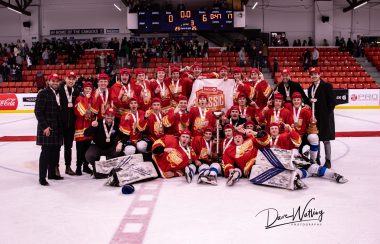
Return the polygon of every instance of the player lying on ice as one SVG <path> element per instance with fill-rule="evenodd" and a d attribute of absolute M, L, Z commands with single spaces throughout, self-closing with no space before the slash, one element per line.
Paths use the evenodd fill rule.
<path fill-rule="evenodd" d="M 326 167 L 304 161 L 296 149 L 300 142 L 300 136 L 291 126 L 284 124 L 285 133 L 278 134 L 280 125 L 274 122 L 270 126 L 270 136 L 265 146 L 269 144 L 270 148 L 261 147 L 259 152 L 255 149 L 245 151 L 246 146 L 244 146 L 251 138 L 244 141 L 242 134 L 236 133 L 234 139 L 237 149 L 231 149 L 223 155 L 223 167 L 225 170 L 225 176 L 228 177 L 227 185 L 231 186 L 241 178 L 239 177 L 246 176 L 250 173 L 249 180 L 255 184 L 274 186 L 293 190 L 298 189 L 306 188 L 306 185 L 300 179 L 312 176 L 317 176 L 332 180 L 334 180 L 339 183 L 346 183 L 348 180 L 333 170 L 325 168 Z M 247 156 L 251 153 L 253 155 Z"/>

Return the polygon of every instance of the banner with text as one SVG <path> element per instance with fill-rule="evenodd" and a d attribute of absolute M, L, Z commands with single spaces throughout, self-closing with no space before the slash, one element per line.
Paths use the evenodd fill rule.
<path fill-rule="evenodd" d="M 19 94 L 9 93 L 3 93 L 5 94 L 0 94 L 0 111 L 5 111 L 9 112 L 14 111 L 30 111 L 34 110 L 37 93 L 23 93 Z"/>
<path fill-rule="evenodd" d="M 192 105 L 196 105 L 197 100 L 198 96 L 202 93 L 206 94 L 208 100 L 207 107 L 208 108 L 214 111 L 217 110 L 221 110 L 226 112 L 233 104 L 233 90 L 235 81 L 231 79 L 225 81 L 221 79 L 205 79 L 199 80 L 199 79 L 194 82 L 191 95 L 189 99 L 189 110 Z"/>
<path fill-rule="evenodd" d="M 349 89 L 348 94 L 348 102 L 349 103 L 340 105 L 341 106 L 343 107 L 348 105 L 351 106 L 379 106 L 380 104 L 380 89 Z"/>

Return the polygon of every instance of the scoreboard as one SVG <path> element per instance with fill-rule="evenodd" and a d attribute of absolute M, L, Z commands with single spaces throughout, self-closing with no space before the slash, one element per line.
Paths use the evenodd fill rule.
<path fill-rule="evenodd" d="M 234 26 L 233 21 L 233 10 L 210 10 L 193 10 L 171 11 L 142 11 L 138 12 L 138 30 L 141 32 L 175 32 L 198 31 L 205 31 L 214 30 L 218 31 L 229 30 L 233 30 Z"/>

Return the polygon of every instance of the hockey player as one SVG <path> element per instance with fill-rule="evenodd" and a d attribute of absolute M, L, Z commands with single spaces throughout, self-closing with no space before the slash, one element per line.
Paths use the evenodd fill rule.
<path fill-rule="evenodd" d="M 107 87 L 109 83 L 109 76 L 104 73 L 100 73 L 98 77 L 99 81 L 98 82 L 98 89 L 95 90 L 95 93 L 93 98 L 91 102 L 91 111 L 95 114 L 97 115 L 97 119 L 102 119 L 104 116 L 104 114 L 107 109 L 112 107 L 112 101 L 110 95 L 110 91 Z"/>
<path fill-rule="evenodd" d="M 272 109 L 267 106 L 262 110 L 261 115 L 259 118 L 259 121 L 261 125 L 266 124 L 266 129 L 268 133 L 269 131 L 269 125 L 274 122 L 279 124 L 283 123 L 288 124 L 293 124 L 293 119 L 289 110 L 283 107 L 283 98 L 282 94 L 278 93 L 277 92 L 274 96 L 274 105 Z"/>
<path fill-rule="evenodd" d="M 245 126 L 245 129 L 249 129 L 254 131 L 255 129 L 255 125 L 253 121 L 247 121 L 244 126 Z"/>
<path fill-rule="evenodd" d="M 132 83 L 131 75 L 131 71 L 130 70 L 126 68 L 122 68 L 120 71 L 120 81 L 118 81 L 112 86 L 110 90 L 111 94 L 111 99 L 114 107 L 116 111 L 116 115 L 115 119 L 120 120 L 121 116 L 129 109 L 129 99 L 133 97 L 134 95 L 134 86 Z"/>
<path fill-rule="evenodd" d="M 206 94 L 202 93 L 198 95 L 198 105 L 191 108 L 189 113 L 190 115 L 190 126 L 192 133 L 193 136 L 203 135 L 203 129 L 208 126 L 214 126 L 216 123 L 215 117 L 213 115 L 211 111 L 206 108 L 207 102 L 207 98 Z"/>
<path fill-rule="evenodd" d="M 254 86 L 250 88 L 249 97 L 252 102 L 251 105 L 255 106 L 256 105 L 257 105 L 260 111 L 266 106 L 273 89 L 271 87 L 268 82 L 260 77 L 261 73 L 257 68 L 252 68 L 250 72 L 251 74 L 251 79 L 254 84 Z"/>
<path fill-rule="evenodd" d="M 200 64 L 196 63 L 194 63 L 191 67 L 187 66 L 184 68 L 184 72 L 185 70 L 190 71 L 192 68 L 192 74 L 185 72 L 183 73 L 182 77 L 186 77 L 192 79 L 190 80 L 194 81 L 198 79 L 209 79 L 218 78 L 219 74 L 214 72 L 206 74 L 204 73 L 202 73 L 202 68 Z"/>
<path fill-rule="evenodd" d="M 242 177 L 247 177 L 249 174 L 253 165 L 254 165 L 258 150 L 258 148 L 265 147 L 269 144 L 269 138 L 268 134 L 264 131 L 255 132 L 251 130 L 244 130 L 245 134 L 247 135 L 247 139 L 243 140 L 244 136 L 243 131 L 236 131 L 234 134 L 234 140 L 235 146 L 227 148 L 223 155 L 223 160 L 222 165 L 225 177 L 228 177 L 227 184 L 228 186 L 232 186 L 236 182 Z"/>
<path fill-rule="evenodd" d="M 167 80 L 166 78 L 165 80 L 166 71 L 164 67 L 158 67 L 156 71 L 157 77 L 156 79 L 152 79 L 150 82 L 150 86 L 151 92 L 153 98 L 160 98 L 161 100 L 162 108 L 161 108 L 164 113 L 165 113 L 170 109 L 172 105 L 171 100 L 172 102 L 172 95 L 168 85 L 166 84 Z"/>
<path fill-rule="evenodd" d="M 248 121 L 252 121 L 257 124 L 256 119 L 256 112 L 258 108 L 256 105 L 252 106 L 251 105 L 247 105 L 247 97 L 246 93 L 240 93 L 238 96 L 238 104 L 241 118 L 245 118 Z"/>
<path fill-rule="evenodd" d="M 218 70 L 219 71 L 218 78 L 220 79 L 227 80 L 228 78 L 228 67 L 224 65 L 223 65 L 219 67 Z"/>
<path fill-rule="evenodd" d="M 187 97 L 185 98 L 189 98 L 191 93 L 192 87 L 192 80 L 188 78 L 180 78 L 180 69 L 176 66 L 172 66 L 171 69 L 171 79 L 169 79 L 169 88 L 170 90 L 174 100 L 172 102 L 174 106 L 178 103 L 178 99 L 181 95 Z"/>
<path fill-rule="evenodd" d="M 242 71 L 239 67 L 235 67 L 233 70 L 233 78 L 235 81 L 234 87 L 233 90 L 233 100 L 234 104 L 237 104 L 238 102 L 238 98 L 240 94 L 245 93 L 245 94 L 250 92 L 250 86 L 246 84 L 244 84 L 243 80 L 243 76 Z"/>
<path fill-rule="evenodd" d="M 280 149 L 291 150 L 293 149 L 294 157 L 295 158 L 291 157 L 292 162 L 297 168 L 297 174 L 294 180 L 294 190 L 298 189 L 307 188 L 305 184 L 298 179 L 314 176 L 322 177 L 328 179 L 335 181 L 338 183 L 345 183 L 349 181 L 341 175 L 336 173 L 335 171 L 311 162 L 311 164 L 303 161 L 301 157 L 300 158 L 297 149 L 300 143 L 300 138 L 297 132 L 289 125 L 285 125 L 287 132 L 279 135 L 278 124 L 272 123 L 270 127 L 270 132 L 272 139 L 270 144 L 272 148 L 276 148 Z M 264 172 L 260 172 L 259 176 L 250 180 L 256 184 L 263 184 L 263 180 L 259 180 L 260 176 L 266 175 L 266 176 L 270 175 Z M 286 170 L 291 171 L 283 166 L 278 170 Z M 281 186 L 279 185 L 272 185 L 269 181 L 264 185 Z M 278 162 L 277 164 L 273 164 L 273 168 L 277 168 Z M 272 155 L 270 159 L 268 158 L 269 161 L 276 157 Z M 273 171 L 270 167 L 266 172 Z M 285 184 L 283 187 L 289 189 Z M 275 175 L 271 177 L 277 177 Z M 265 153 L 265 155 L 269 153 Z"/>
<path fill-rule="evenodd" d="M 310 160 L 314 163 L 316 162 L 319 149 L 319 139 L 317 134 L 307 134 L 307 130 L 310 123 L 312 119 L 312 112 L 309 106 L 302 107 L 302 95 L 298 92 L 294 92 L 292 95 L 292 105 L 287 102 L 286 107 L 292 112 L 293 120 L 294 121 L 293 126 L 300 135 L 302 139 L 302 143 L 299 147 L 299 153 L 302 154 L 302 149 L 304 145 L 310 145 Z"/>
<path fill-rule="evenodd" d="M 171 108 L 168 112 L 163 118 L 163 124 L 166 129 L 167 127 L 167 134 L 176 135 L 174 136 L 179 136 L 180 131 L 182 131 L 189 128 L 190 122 L 189 112 L 187 110 L 187 105 L 188 105 L 186 96 L 180 95 L 178 98 L 178 104 L 175 108 Z"/>
<path fill-rule="evenodd" d="M 91 125 L 92 119 L 92 115 L 90 107 L 91 102 L 92 98 L 92 94 L 93 86 L 91 82 L 85 82 L 83 85 L 83 94 L 77 97 L 75 104 L 75 114 L 76 118 L 75 123 L 75 131 L 74 138 L 76 142 L 76 152 L 77 158 L 75 175 L 82 175 L 82 165 L 83 167 L 83 172 L 90 174 L 93 172 L 89 167 L 89 163 L 86 161 L 85 154 L 91 144 L 92 138 L 84 136 L 84 131 Z"/>
<path fill-rule="evenodd" d="M 240 111 L 239 106 L 235 105 L 233 105 L 228 111 L 227 113 L 228 115 L 226 122 L 233 125 L 234 129 L 235 128 L 246 123 L 247 121 L 247 119 L 240 116 Z"/>
<path fill-rule="evenodd" d="M 120 121 L 120 125 L 119 130 L 127 136 L 126 145 L 124 149 L 125 156 L 126 155 L 131 155 L 136 153 L 136 149 L 137 145 L 141 140 L 142 142 L 142 133 L 138 128 L 139 121 L 143 119 L 145 115 L 145 112 L 141 110 L 138 110 L 138 103 L 136 98 L 133 97 L 128 100 L 129 104 L 129 111 L 123 114 Z"/>
<path fill-rule="evenodd" d="M 138 100 L 140 107 L 141 110 L 146 111 L 150 109 L 152 98 L 152 94 L 150 89 L 149 82 L 146 78 L 144 70 L 142 68 L 138 68 L 135 70 L 136 78 L 135 87 L 136 97 Z"/>
<path fill-rule="evenodd" d="M 297 131 L 289 125 L 288 124 L 284 124 L 284 130 L 286 131 L 280 134 L 280 125 L 277 123 L 273 122 L 269 125 L 270 135 L 271 136 L 270 143 L 270 147 L 273 148 L 279 148 L 283 149 L 290 150 L 297 148 L 298 148 L 301 143 L 301 138 Z"/>
<path fill-rule="evenodd" d="M 184 175 L 184 170 L 187 165 L 196 160 L 196 155 L 194 151 L 190 146 L 191 134 L 189 130 L 181 131 L 179 139 L 178 139 L 172 135 L 166 135 L 155 142 L 152 147 L 153 159 L 157 165 L 163 178 L 170 178 Z"/>
<path fill-rule="evenodd" d="M 223 155 L 227 149 L 228 148 L 235 145 L 233 139 L 233 134 L 234 128 L 232 124 L 226 124 L 224 127 L 224 134 L 225 138 L 220 142 L 220 147 L 218 148 L 222 149 L 220 151 L 222 157 Z"/>
<path fill-rule="evenodd" d="M 194 174 L 197 172 L 199 173 L 198 179 L 198 183 L 208 183 L 214 185 L 218 184 L 216 178 L 218 174 L 221 174 L 221 168 L 220 164 L 216 162 L 217 155 L 216 154 L 216 146 L 213 140 L 213 133 L 214 129 L 209 126 L 204 129 L 204 136 L 197 136 L 192 139 L 191 145 L 194 151 L 197 156 L 197 160 L 194 161 L 194 163 L 187 166 L 185 170 L 187 182 L 190 184 Z"/>
<path fill-rule="evenodd" d="M 146 132 L 147 136 L 144 141 L 140 141 L 137 145 L 137 150 L 140 152 L 145 153 L 149 152 L 153 143 L 157 140 L 164 136 L 164 127 L 162 121 L 164 115 L 161 110 L 161 100 L 158 98 L 154 98 L 152 101 L 151 109 L 146 111 L 144 116 L 142 120 L 139 120 L 138 125 L 138 129 L 143 132 Z"/>

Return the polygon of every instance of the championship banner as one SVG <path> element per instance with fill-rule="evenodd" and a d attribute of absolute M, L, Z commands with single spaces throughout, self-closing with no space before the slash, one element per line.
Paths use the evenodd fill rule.
<path fill-rule="evenodd" d="M 188 109 L 195 105 L 199 94 L 204 93 L 208 99 L 207 108 L 213 111 L 217 110 L 221 110 L 225 112 L 233 105 L 233 93 L 235 81 L 231 79 L 225 81 L 222 79 L 203 79 L 201 80 L 197 79 L 194 83 L 192 88 L 192 92 L 188 104 Z"/>

